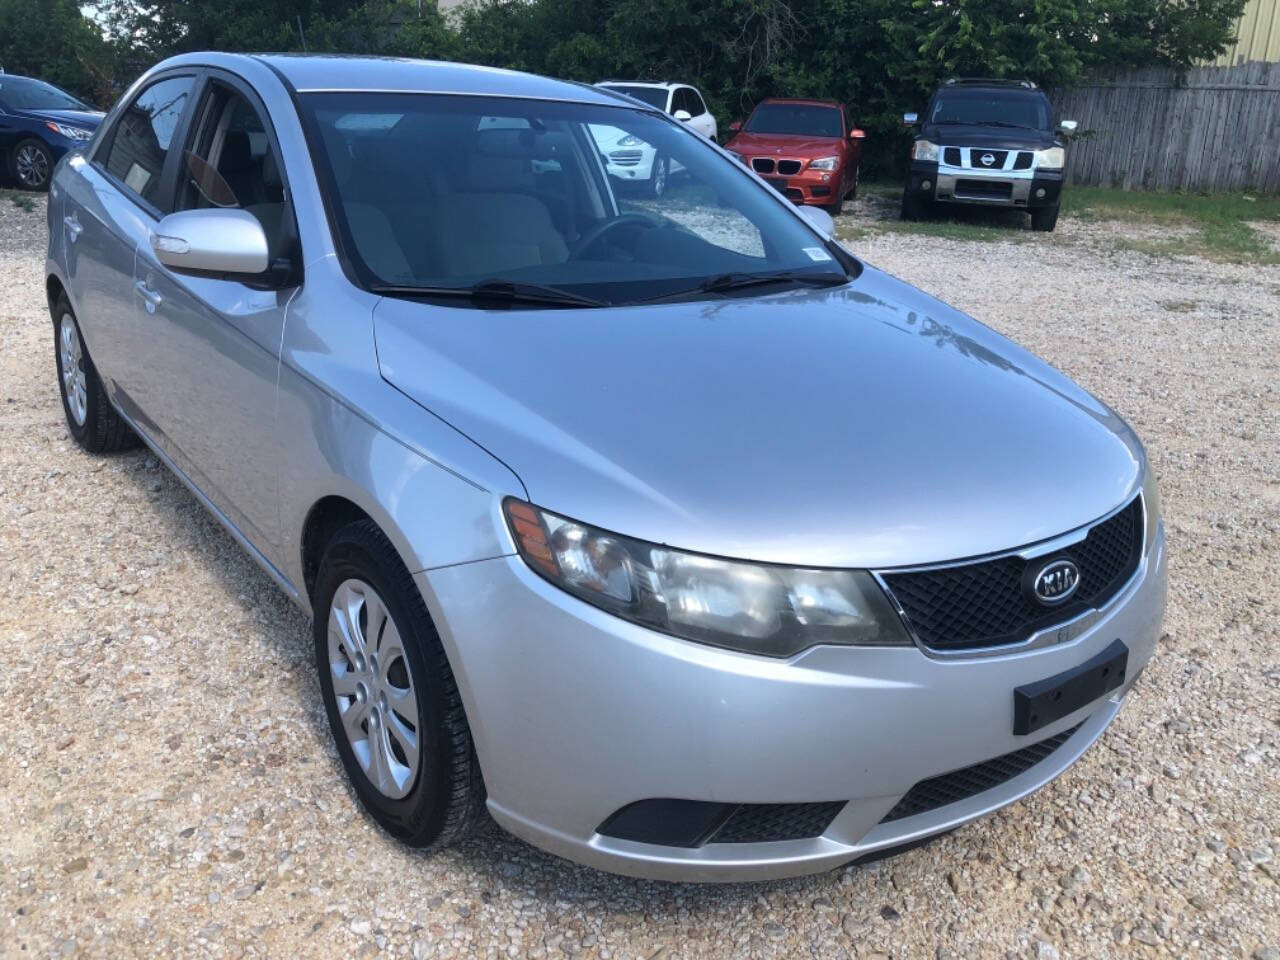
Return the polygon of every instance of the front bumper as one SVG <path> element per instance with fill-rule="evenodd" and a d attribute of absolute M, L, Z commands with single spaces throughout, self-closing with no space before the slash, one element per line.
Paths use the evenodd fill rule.
<path fill-rule="evenodd" d="M 729 881 L 776 878 L 824 871 L 864 855 L 938 833 L 1012 802 L 1055 778 L 1082 754 L 1114 718 L 1129 687 L 1154 650 L 1164 609 L 1167 571 L 1163 530 L 1132 580 L 1089 630 L 1058 646 L 988 657 L 937 659 L 913 648 L 814 647 L 787 661 L 738 654 L 673 638 L 630 624 L 574 599 L 535 575 L 513 556 L 427 571 L 416 578 L 438 623 L 465 703 L 495 820 L 529 843 L 583 864 L 633 876 L 682 881 Z M 822 835 L 811 839 L 676 847 L 615 839 L 596 832 L 604 820 L 627 804 L 656 797 L 752 804 L 846 802 Z M 1121 638 L 1130 650 L 1126 685 L 1025 738 L 1012 734 L 1013 688 L 1070 670 Z M 899 800 L 920 781 L 1017 750 L 1079 725 L 1079 729 L 1045 760 L 991 790 L 915 816 L 881 822 Z"/>
<path fill-rule="evenodd" d="M 1029 170 L 985 170 L 953 166 L 936 162 L 912 161 L 906 187 L 907 193 L 928 201 L 1030 209 L 1059 205 L 1064 179 L 1063 171 Z"/>
<path fill-rule="evenodd" d="M 776 173 L 756 172 L 784 196 L 797 205 L 816 205 L 827 206 L 835 203 L 840 199 L 839 190 L 845 172 L 841 167 L 833 171 L 812 170 L 805 166 L 799 173 L 787 176 Z M 744 165 L 751 169 L 751 158 L 743 155 L 739 156 Z M 772 162 L 774 158 L 763 158 Z"/>
<path fill-rule="evenodd" d="M 633 150 L 621 150 L 616 152 L 626 155 L 616 160 L 610 156 L 606 164 L 606 171 L 609 176 L 625 181 L 646 182 L 651 178 L 656 157 L 656 152 L 651 149 L 642 150 L 637 148 Z"/>

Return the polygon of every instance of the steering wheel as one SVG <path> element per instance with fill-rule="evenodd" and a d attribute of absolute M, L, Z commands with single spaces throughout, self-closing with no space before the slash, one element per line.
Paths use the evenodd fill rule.
<path fill-rule="evenodd" d="M 628 225 L 655 228 L 661 227 L 664 223 L 659 217 L 643 212 L 626 212 L 614 218 L 601 221 L 589 229 L 575 244 L 570 253 L 569 260 L 577 260 L 595 245 L 608 233 L 617 228 Z"/>

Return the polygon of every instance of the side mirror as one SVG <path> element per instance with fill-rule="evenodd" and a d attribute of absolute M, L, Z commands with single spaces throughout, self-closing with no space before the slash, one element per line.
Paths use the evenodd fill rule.
<path fill-rule="evenodd" d="M 919 121 L 917 112 L 908 112 L 903 114 L 903 123 L 906 125 L 916 125 Z"/>
<path fill-rule="evenodd" d="M 673 113 L 673 117 L 680 122 L 687 122 L 692 119 L 692 115 L 686 110 L 682 109 L 678 109 Z"/>
<path fill-rule="evenodd" d="M 801 216 L 824 237 L 830 238 L 834 236 L 835 224 L 831 215 L 824 210 L 813 206 L 799 206 L 798 211 Z"/>
<path fill-rule="evenodd" d="M 1078 122 L 1073 120 L 1062 120 L 1059 125 L 1060 130 L 1066 133 L 1074 133 L 1078 128 Z"/>
<path fill-rule="evenodd" d="M 160 263 L 179 272 L 201 275 L 218 275 L 229 279 L 244 278 L 260 278 L 270 267 L 268 242 L 261 224 L 252 214 L 240 209 L 209 208 L 177 212 L 164 217 L 151 233 L 150 242 L 156 257 Z"/>
<path fill-rule="evenodd" d="M 731 132 L 736 133 L 741 131 L 743 125 L 741 121 L 735 120 L 730 123 L 728 128 Z"/>
<path fill-rule="evenodd" d="M 866 132 L 859 128 L 854 128 L 849 135 L 849 140 L 862 140 L 866 139 Z"/>

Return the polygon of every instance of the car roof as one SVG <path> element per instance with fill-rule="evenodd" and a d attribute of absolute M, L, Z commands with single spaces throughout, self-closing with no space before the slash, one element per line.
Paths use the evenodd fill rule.
<path fill-rule="evenodd" d="M 272 67 L 298 92 L 408 92 L 500 96 L 575 102 L 644 109 L 633 100 L 620 94 L 589 85 L 498 68 L 449 62 L 387 57 L 321 54 L 232 54 L 206 52 L 185 54 L 164 62 L 161 66 L 203 65 L 234 70 L 246 61 L 257 61 Z"/>
<path fill-rule="evenodd" d="M 691 86 L 691 84 L 664 81 L 660 82 L 610 79 L 597 82 L 597 86 L 614 85 L 620 85 L 660 89 L 669 89 L 680 86 Z"/>
<path fill-rule="evenodd" d="M 824 99 L 767 97 L 759 103 L 762 104 L 808 105 L 813 106 L 839 107 L 840 103 L 834 100 Z"/>

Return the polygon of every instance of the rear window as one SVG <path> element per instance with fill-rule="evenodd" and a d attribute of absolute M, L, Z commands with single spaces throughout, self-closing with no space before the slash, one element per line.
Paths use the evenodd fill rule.
<path fill-rule="evenodd" d="M 839 138 L 843 135 L 841 115 L 837 106 L 767 103 L 756 106 L 745 127 L 746 132 L 757 133 Z"/>
<path fill-rule="evenodd" d="M 602 85 L 606 89 L 632 97 L 652 106 L 665 111 L 668 98 L 668 90 L 663 88 L 629 85 L 610 85 Z"/>

